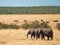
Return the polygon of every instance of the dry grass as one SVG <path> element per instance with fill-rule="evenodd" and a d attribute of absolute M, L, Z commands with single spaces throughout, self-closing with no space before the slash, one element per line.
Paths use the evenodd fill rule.
<path fill-rule="evenodd" d="M 11 23 L 15 23 L 12 21 L 16 19 L 20 21 L 16 24 L 20 24 L 23 23 L 24 20 L 32 21 L 36 20 L 40 21 L 42 19 L 46 21 L 47 21 L 51 22 L 49 24 L 52 28 L 54 32 L 54 39 L 49 41 L 47 40 L 43 40 L 39 39 L 37 40 L 33 39 L 33 40 L 30 38 L 27 39 L 26 36 L 26 34 L 28 30 L 20 29 L 16 30 L 10 29 L 1 29 L 0 32 L 0 45 L 60 45 L 60 31 L 55 27 L 56 25 L 56 23 L 52 21 L 56 19 L 59 20 L 60 23 L 60 14 L 37 14 L 39 15 L 32 14 L 29 15 L 28 13 L 27 15 L 25 14 L 21 15 L 23 14 L 13 14 L 15 15 L 11 14 L 13 15 L 7 14 L 9 15 L 2 14 L 4 15 L 0 15 L 0 22 L 5 23 L 9 23 L 7 24 Z"/>

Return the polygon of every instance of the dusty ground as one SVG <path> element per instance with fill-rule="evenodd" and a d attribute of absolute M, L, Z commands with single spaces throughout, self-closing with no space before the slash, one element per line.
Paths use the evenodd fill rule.
<path fill-rule="evenodd" d="M 9 23 L 7 24 L 12 23 L 14 23 L 13 20 L 18 20 L 20 21 L 16 24 L 20 24 L 23 23 L 24 20 L 32 21 L 36 20 L 40 20 L 39 21 L 42 19 L 46 21 L 47 21 L 51 22 L 48 24 L 52 27 L 54 34 L 54 39 L 49 41 L 47 40 L 43 40 L 39 39 L 37 40 L 33 39 L 33 40 L 30 38 L 27 39 L 26 36 L 26 34 L 28 30 L 20 29 L 16 30 L 10 29 L 1 29 L 0 32 L 0 45 L 60 45 L 60 32 L 56 27 L 56 23 L 52 21 L 56 19 L 59 20 L 60 23 L 60 14 L 39 14 L 37 15 L 33 14 L 29 14 L 31 15 L 27 14 L 28 15 L 24 14 L 23 15 L 21 14 L 13 14 L 15 15 L 11 14 L 13 15 L 7 14 L 9 15 L 2 14 L 4 15 L 0 15 L 0 22 L 5 23 Z"/>

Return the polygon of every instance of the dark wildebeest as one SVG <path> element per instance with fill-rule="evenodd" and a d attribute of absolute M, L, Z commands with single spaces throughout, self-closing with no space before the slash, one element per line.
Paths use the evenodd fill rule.
<path fill-rule="evenodd" d="M 51 28 L 42 28 L 40 31 L 41 39 L 45 39 L 45 37 L 47 37 L 48 41 L 50 37 L 52 41 L 53 37 L 53 32 Z"/>
<path fill-rule="evenodd" d="M 29 30 L 27 34 L 27 39 L 30 34 L 32 39 L 33 36 L 35 40 L 36 37 L 36 39 L 40 38 L 40 33 L 38 29 L 33 29 Z"/>

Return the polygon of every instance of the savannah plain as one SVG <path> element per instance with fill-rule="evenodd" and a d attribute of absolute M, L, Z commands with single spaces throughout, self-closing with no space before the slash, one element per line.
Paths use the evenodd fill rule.
<path fill-rule="evenodd" d="M 26 36 L 28 29 L 27 30 L 21 29 L 0 29 L 0 45 L 60 45 L 60 32 L 56 27 L 56 22 L 53 22 L 53 20 L 58 20 L 60 24 L 60 14 L 0 14 L 0 22 L 7 24 L 14 23 L 16 22 L 13 22 L 13 20 L 18 20 L 20 21 L 15 24 L 19 24 L 18 25 L 22 24 L 24 20 L 31 21 L 32 21 L 36 20 L 41 21 L 41 19 L 45 21 L 49 21 L 49 24 L 53 30 L 54 34 L 53 40 L 45 40 L 47 39 L 43 40 L 39 39 L 38 40 L 34 39 L 29 38 L 31 37 L 27 38 L 26 37 Z"/>

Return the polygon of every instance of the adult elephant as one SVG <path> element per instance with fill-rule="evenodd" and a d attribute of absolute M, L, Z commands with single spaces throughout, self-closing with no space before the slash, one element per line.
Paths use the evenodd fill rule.
<path fill-rule="evenodd" d="M 30 34 L 32 36 L 30 37 L 35 39 L 36 37 L 36 39 L 40 38 L 40 34 L 39 29 L 32 29 L 27 32 L 27 38 L 28 38 Z"/>
<path fill-rule="evenodd" d="M 45 39 L 46 36 L 48 40 L 51 39 L 52 41 L 53 37 L 53 30 L 50 28 L 42 28 L 40 31 L 41 39 Z"/>

